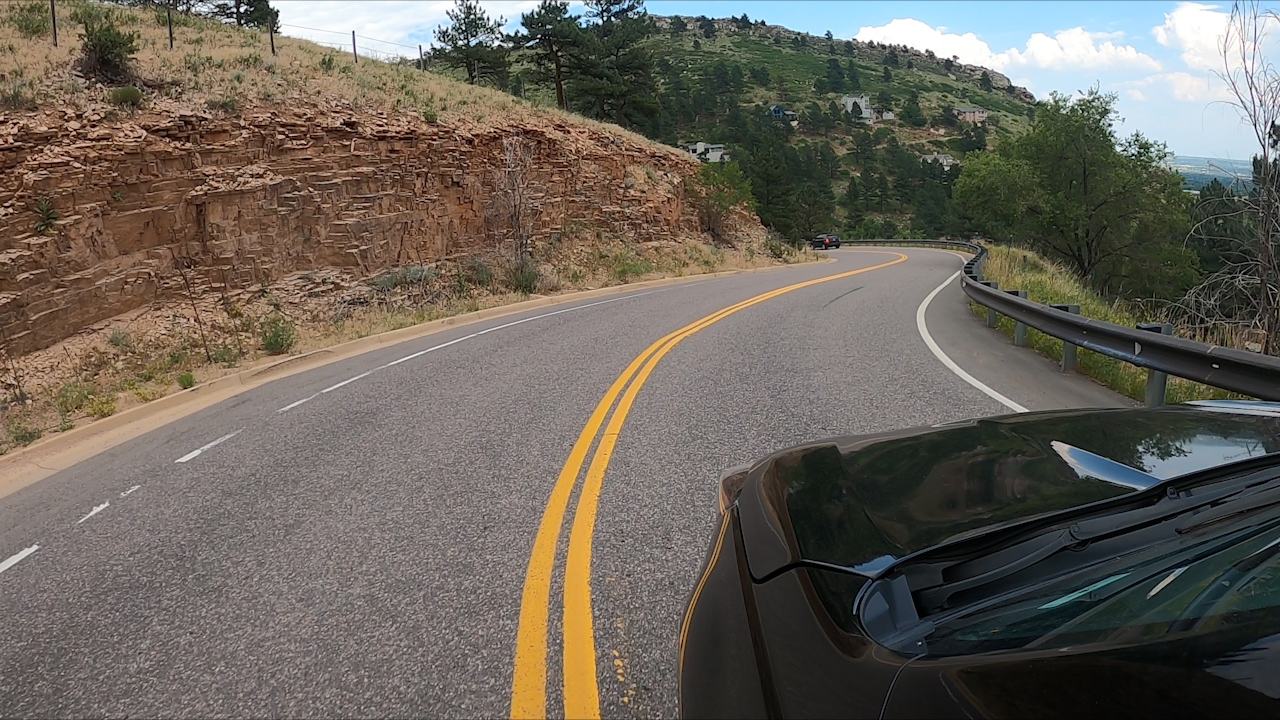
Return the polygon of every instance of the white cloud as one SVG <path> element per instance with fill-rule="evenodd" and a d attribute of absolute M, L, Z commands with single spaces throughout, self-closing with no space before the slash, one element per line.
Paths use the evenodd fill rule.
<path fill-rule="evenodd" d="M 1208 72 L 1202 72 L 1198 74 L 1183 72 L 1171 72 L 1155 74 L 1139 80 L 1117 83 L 1116 87 L 1129 99 L 1141 101 L 1154 100 L 1173 100 L 1178 102 L 1203 104 L 1211 102 L 1230 100 L 1232 96 L 1220 79 Z"/>
<path fill-rule="evenodd" d="M 962 62 L 990 67 L 1002 71 L 1009 68 L 1025 67 L 1052 70 L 1096 69 L 1123 66 L 1149 70 L 1160 70 L 1160 62 L 1129 45 L 1116 44 L 1124 35 L 1119 32 L 1089 32 L 1080 27 L 1056 32 L 1052 37 L 1043 33 L 1034 33 L 1028 40 L 1024 49 L 1013 48 L 997 53 L 985 42 L 972 33 L 954 34 L 915 19 L 893 19 L 887 25 L 862 27 L 854 38 L 860 40 L 902 45 L 931 50 L 943 57 L 959 57 Z"/>
<path fill-rule="evenodd" d="M 1222 68 L 1221 44 L 1227 28 L 1229 13 L 1218 10 L 1218 6 L 1183 1 L 1170 13 L 1165 13 L 1165 23 L 1152 29 L 1152 34 L 1158 43 L 1166 47 L 1180 51 L 1182 60 L 1189 68 L 1201 70 Z"/>
<path fill-rule="evenodd" d="M 363 37 L 408 45 L 422 43 L 425 47 L 433 42 L 435 27 L 448 22 L 446 12 L 454 6 L 453 0 L 367 0 L 360 2 L 334 2 L 323 0 L 275 0 L 273 7 L 279 8 L 283 34 L 314 40 L 327 44 L 349 47 L 351 30 Z M 481 0 L 482 7 L 492 17 L 502 16 L 508 21 L 508 28 L 519 21 L 520 15 L 536 7 L 537 0 Z M 400 52 L 413 55 L 415 50 L 372 42 L 365 45 L 381 52 Z"/>

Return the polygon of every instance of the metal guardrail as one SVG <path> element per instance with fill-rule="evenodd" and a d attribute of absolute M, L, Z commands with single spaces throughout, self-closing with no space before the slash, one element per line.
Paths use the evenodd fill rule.
<path fill-rule="evenodd" d="M 1172 336 L 1168 324 L 1146 324 L 1131 328 L 1081 316 L 1062 307 L 1043 305 L 985 279 L 981 271 L 989 252 L 981 244 L 963 241 L 915 240 L 909 241 L 850 241 L 844 243 L 852 245 L 905 246 L 917 245 L 961 248 L 975 255 L 963 266 L 962 287 L 968 298 L 988 309 L 992 326 L 995 313 L 1011 318 L 1019 325 L 1024 325 L 1061 340 L 1069 346 L 1078 346 L 1150 370 L 1147 389 L 1147 405 L 1158 405 L 1164 402 L 1164 374 L 1172 375 L 1264 400 L 1280 401 L 1280 358 L 1207 344 Z"/>

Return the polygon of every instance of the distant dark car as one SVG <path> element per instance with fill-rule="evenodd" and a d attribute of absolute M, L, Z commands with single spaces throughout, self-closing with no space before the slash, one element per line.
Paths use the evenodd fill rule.
<path fill-rule="evenodd" d="M 824 234 L 816 237 L 809 242 L 813 249 L 829 249 L 833 248 L 838 249 L 841 244 L 841 240 L 839 236 L 835 234 Z"/>
<path fill-rule="evenodd" d="M 871 436 L 838 438 L 785 450 L 722 478 L 720 523 L 681 629 L 679 712 L 685 717 L 960 718 L 1280 717 L 1280 403 L 1212 402 L 1148 409 L 1082 410 L 1020 414 Z"/>

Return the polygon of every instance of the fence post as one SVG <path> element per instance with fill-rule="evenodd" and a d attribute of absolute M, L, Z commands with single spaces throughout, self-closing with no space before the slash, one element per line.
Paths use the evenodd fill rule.
<path fill-rule="evenodd" d="M 425 63 L 422 46 L 421 44 L 418 45 L 419 53 L 419 64 L 420 70 L 425 71 Z"/>
<path fill-rule="evenodd" d="M 274 41 L 274 29 L 273 24 L 269 22 L 268 24 L 269 36 L 269 40 L 271 52 L 273 56 L 277 55 L 276 47 Z"/>
<path fill-rule="evenodd" d="M 997 327 L 998 319 L 998 315 L 995 310 L 987 307 L 987 314 L 986 327 L 993 328 Z M 984 281 L 991 289 L 999 289 L 999 285 L 997 281 Z"/>
<path fill-rule="evenodd" d="M 56 11 L 56 0 L 50 0 L 50 6 L 52 25 L 52 39 L 54 48 L 58 47 L 58 31 Z"/>
<path fill-rule="evenodd" d="M 1075 370 L 1077 366 L 1077 345 L 1064 341 L 1061 365 L 1062 372 L 1069 372 Z M 1076 304 L 1050 304 L 1052 308 L 1073 314 L 1080 314 L 1080 306 Z"/>
<path fill-rule="evenodd" d="M 1145 392 L 1145 399 L 1147 407 L 1161 407 L 1165 402 L 1167 383 L 1167 373 L 1148 368 L 1148 375 Z M 1165 335 L 1172 335 L 1173 329 L 1171 323 L 1141 323 L 1136 326 L 1138 330 L 1153 332 Z"/>
<path fill-rule="evenodd" d="M 174 37 L 172 17 L 172 12 L 173 2 L 172 1 L 166 5 L 166 13 L 168 32 L 169 49 L 172 50 L 174 47 Z"/>
<path fill-rule="evenodd" d="M 1021 347 L 1026 345 L 1026 324 L 1020 321 L 1015 321 L 1014 340 L 1014 345 Z M 1006 293 L 1022 298 L 1027 298 L 1027 292 L 1020 290 L 1005 290 Z"/>
<path fill-rule="evenodd" d="M 352 34 L 353 62 L 354 64 L 358 64 L 358 56 L 356 46 L 356 33 L 353 29 Z"/>

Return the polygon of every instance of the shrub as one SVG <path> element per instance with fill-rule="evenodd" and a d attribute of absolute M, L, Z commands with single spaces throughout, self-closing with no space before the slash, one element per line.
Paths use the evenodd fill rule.
<path fill-rule="evenodd" d="M 17 445 L 22 446 L 29 445 L 39 439 L 42 435 L 43 431 L 37 428 L 30 428 L 20 422 L 14 422 L 9 425 L 9 435 L 12 442 Z"/>
<path fill-rule="evenodd" d="M 113 347 L 119 349 L 125 349 L 132 346 L 132 338 L 127 332 L 117 328 L 112 331 L 108 339 L 108 343 Z"/>
<path fill-rule="evenodd" d="M 5 17 L 5 23 L 11 26 L 21 35 L 27 38 L 32 38 L 50 34 L 52 29 L 49 4 L 38 0 L 13 4 Z"/>
<path fill-rule="evenodd" d="M 749 209 L 753 202 L 750 184 L 738 165 L 733 162 L 703 164 L 700 169 L 696 181 L 693 185 L 702 231 L 709 233 L 716 243 L 729 242 L 728 221 L 734 207 L 744 203 Z"/>
<path fill-rule="evenodd" d="M 794 255 L 796 252 L 795 248 L 778 237 L 772 235 L 765 241 L 765 247 L 771 256 L 776 259 L 782 259 Z"/>
<path fill-rule="evenodd" d="M 435 267 L 427 266 L 410 266 L 385 272 L 374 279 L 373 286 L 381 292 L 388 292 L 398 287 L 408 285 L 428 283 L 434 281 L 438 276 L 438 272 Z"/>
<path fill-rule="evenodd" d="M 35 204 L 34 211 L 37 216 L 37 222 L 35 226 L 35 231 L 39 234 L 44 234 L 53 228 L 60 216 L 57 210 L 53 208 L 51 200 L 46 197 L 38 200 Z"/>
<path fill-rule="evenodd" d="M 463 262 L 463 271 L 466 277 L 471 283 L 481 287 L 490 287 L 494 280 L 494 275 L 493 270 L 483 259 L 476 257 L 468 257 Z"/>
<path fill-rule="evenodd" d="M 85 75 L 109 81 L 124 79 L 131 75 L 134 57 L 138 51 L 138 33 L 121 31 L 115 23 L 111 14 L 107 12 L 91 13 L 84 19 L 84 29 L 80 36 L 81 42 L 81 68 Z"/>
<path fill-rule="evenodd" d="M 132 86 L 122 86 L 124 87 L 114 88 L 108 95 L 108 101 L 112 104 L 121 107 L 126 107 L 134 109 L 141 107 L 144 97 L 142 91 L 136 87 Z"/>
<path fill-rule="evenodd" d="M 93 396 L 93 388 L 87 384 L 78 381 L 68 383 L 59 389 L 55 398 L 55 404 L 60 414 L 64 416 L 71 415 L 85 407 Z"/>
<path fill-rule="evenodd" d="M 319 60 L 319 66 L 322 71 L 326 73 L 330 73 L 335 69 L 337 62 L 335 55 L 331 53 L 327 53 Z"/>
<path fill-rule="evenodd" d="M 653 270 L 653 265 L 649 262 L 630 251 L 617 254 L 613 259 L 614 263 L 612 273 L 617 280 L 624 283 L 628 282 Z"/>
<path fill-rule="evenodd" d="M 196 383 L 193 373 L 188 371 L 183 373 L 178 376 L 177 381 L 179 385 L 182 389 L 189 389 L 195 385 Z"/>
<path fill-rule="evenodd" d="M 233 366 L 241 358 L 241 352 L 236 346 L 224 345 L 213 350 L 212 355 L 213 362 L 223 364 L 229 367 Z"/>
<path fill-rule="evenodd" d="M 0 89 L 0 108 L 11 110 L 24 110 L 33 109 L 36 105 L 36 95 L 33 89 L 34 83 L 18 78 L 12 78 L 4 82 Z"/>
<path fill-rule="evenodd" d="M 284 316 L 279 314 L 273 314 L 264 319 L 260 324 L 259 331 L 262 349 L 273 355 L 288 353 L 298 341 L 298 332 L 294 323 Z"/>
<path fill-rule="evenodd" d="M 113 415 L 116 411 L 117 400 L 114 394 L 110 395 L 96 396 L 91 398 L 88 404 L 88 412 L 95 418 L 101 419 Z"/>
<path fill-rule="evenodd" d="M 532 294 L 537 290 L 540 277 L 540 273 L 536 262 L 527 255 L 522 255 L 506 268 L 506 279 L 509 287 L 517 292 L 524 294 Z"/>
<path fill-rule="evenodd" d="M 238 108 L 238 102 L 236 98 L 231 96 L 224 96 L 206 101 L 206 107 L 211 110 L 226 113 L 234 113 Z"/>

